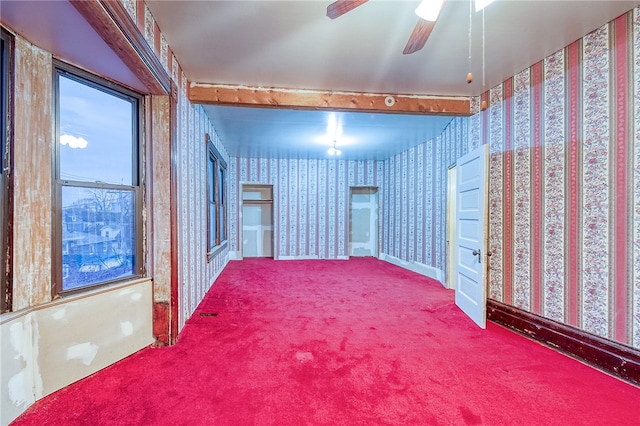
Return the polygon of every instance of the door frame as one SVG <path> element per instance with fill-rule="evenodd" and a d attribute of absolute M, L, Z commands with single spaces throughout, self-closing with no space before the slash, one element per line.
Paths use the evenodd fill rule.
<path fill-rule="evenodd" d="M 446 288 L 455 289 L 456 267 L 455 261 L 457 252 L 456 247 L 456 204 L 457 182 L 457 162 L 449 166 L 447 174 L 447 211 L 446 215 L 447 219 L 446 234 L 447 255 L 446 268 L 446 279 L 445 277 Z"/>
<path fill-rule="evenodd" d="M 381 244 L 380 227 L 381 214 L 380 205 L 380 187 L 373 185 L 354 185 L 349 187 L 349 196 L 347 210 L 348 218 L 346 226 L 347 236 L 347 257 L 350 258 L 351 254 L 350 246 L 351 240 L 351 200 L 352 202 L 353 189 L 372 189 L 376 195 L 376 205 L 377 209 L 376 220 L 376 233 L 375 237 L 376 241 L 376 252 L 373 257 L 379 259 L 381 252 L 380 248 Z"/>
<path fill-rule="evenodd" d="M 251 182 L 240 182 L 239 187 L 239 199 L 238 224 L 237 228 L 238 236 L 238 241 L 237 260 L 241 260 L 244 258 L 243 231 L 243 208 L 244 204 L 261 205 L 271 205 L 271 219 L 272 235 L 271 246 L 272 254 L 271 258 L 277 259 L 275 247 L 276 235 L 276 220 L 274 197 L 274 184 L 267 184 Z M 271 188 L 271 200 L 243 200 L 244 186 L 258 188 Z"/>

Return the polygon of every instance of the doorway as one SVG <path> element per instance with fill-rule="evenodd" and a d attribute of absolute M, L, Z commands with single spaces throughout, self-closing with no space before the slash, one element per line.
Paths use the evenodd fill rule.
<path fill-rule="evenodd" d="M 349 255 L 355 257 L 365 257 L 367 256 L 378 257 L 378 188 L 374 187 L 350 187 L 349 226 Z"/>
<path fill-rule="evenodd" d="M 242 242 L 242 257 L 273 257 L 273 185 L 242 184 L 242 232 L 241 236 Z"/>

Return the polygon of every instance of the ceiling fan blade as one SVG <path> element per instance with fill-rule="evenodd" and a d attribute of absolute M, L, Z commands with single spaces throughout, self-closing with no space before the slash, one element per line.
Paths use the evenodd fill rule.
<path fill-rule="evenodd" d="M 410 36 L 408 41 L 403 51 L 403 54 L 411 54 L 423 48 L 436 23 L 434 22 L 428 21 L 421 19 L 419 20 Z"/>
<path fill-rule="evenodd" d="M 402 54 L 411 54 L 423 48 L 433 29 L 435 25 L 436 21 L 428 21 L 419 18 L 419 20 L 410 36 L 406 46 Z M 443 0 L 440 6 L 440 11 L 442 10 L 447 2 L 447 0 Z"/>
<path fill-rule="evenodd" d="M 332 19 L 339 17 L 346 13 L 363 4 L 369 0 L 338 0 L 327 6 L 327 16 Z"/>

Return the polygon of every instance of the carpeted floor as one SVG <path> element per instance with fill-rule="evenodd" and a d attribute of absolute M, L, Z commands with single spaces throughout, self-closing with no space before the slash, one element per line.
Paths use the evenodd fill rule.
<path fill-rule="evenodd" d="M 19 425 L 486 425 L 640 425 L 640 390 L 489 322 L 487 330 L 479 330 L 453 303 L 454 294 L 436 282 L 375 259 L 354 259 L 347 261 L 276 261 L 265 259 L 249 259 L 229 263 L 184 329 L 174 347 L 145 349 L 98 373 L 37 402 L 13 424 Z"/>

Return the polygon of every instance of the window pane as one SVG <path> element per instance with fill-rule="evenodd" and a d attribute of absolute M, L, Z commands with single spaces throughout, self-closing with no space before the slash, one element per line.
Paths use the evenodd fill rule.
<path fill-rule="evenodd" d="M 62 186 L 62 201 L 63 205 L 62 218 L 63 290 L 67 290 L 135 275 L 135 194 L 133 190 L 122 190 L 70 187 Z"/>
<path fill-rule="evenodd" d="M 60 179 L 69 181 L 100 182 L 123 185 L 135 185 L 134 176 L 133 128 L 136 108 L 133 102 L 60 75 L 59 80 L 59 91 Z"/>
<path fill-rule="evenodd" d="M 210 217 L 209 228 L 209 248 L 215 247 L 216 243 L 216 208 L 215 203 L 209 203 L 209 213 Z"/>
<path fill-rule="evenodd" d="M 224 188 L 225 184 L 225 177 L 224 170 L 221 166 L 219 169 L 219 176 L 218 180 L 219 188 L 219 213 L 220 217 L 219 224 L 219 239 L 221 243 L 226 240 L 224 220 L 225 216 L 224 212 L 225 194 Z"/>
<path fill-rule="evenodd" d="M 219 176 L 218 180 L 219 190 L 219 204 L 223 204 L 225 199 L 224 188 L 224 170 L 221 166 L 219 169 Z"/>
<path fill-rule="evenodd" d="M 215 190 L 214 169 L 215 171 L 214 164 L 214 159 L 210 155 L 209 159 L 208 166 L 208 174 L 209 184 L 208 182 L 209 190 L 209 202 L 214 202 L 215 200 Z"/>
<path fill-rule="evenodd" d="M 222 242 L 226 239 L 224 229 L 224 210 L 223 205 L 220 205 L 220 212 L 219 210 L 220 218 L 220 230 L 219 234 L 220 238 L 220 242 Z"/>

